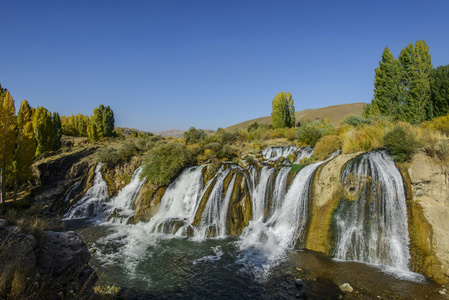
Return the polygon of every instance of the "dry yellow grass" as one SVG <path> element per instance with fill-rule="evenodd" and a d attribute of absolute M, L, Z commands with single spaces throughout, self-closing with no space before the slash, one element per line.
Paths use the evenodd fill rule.
<path fill-rule="evenodd" d="M 356 115 L 361 116 L 366 103 L 353 103 L 351 104 L 346 104 L 330 106 L 322 108 L 301 110 L 295 113 L 296 122 L 301 121 L 308 120 L 320 120 L 325 118 L 326 115 L 329 119 L 329 123 L 335 126 L 339 125 L 348 115 Z M 236 128 L 240 128 L 244 129 L 252 122 L 256 121 L 262 123 L 271 124 L 271 116 L 266 116 L 255 119 L 250 120 L 233 125 L 226 128 L 225 129 L 229 131 L 234 132 Z"/>

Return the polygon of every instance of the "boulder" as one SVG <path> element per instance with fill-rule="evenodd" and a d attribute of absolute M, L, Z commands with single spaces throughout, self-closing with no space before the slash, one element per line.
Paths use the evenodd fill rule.
<path fill-rule="evenodd" d="M 348 283 L 343 283 L 343 284 L 339 286 L 340 290 L 344 293 L 351 293 L 353 290 L 352 286 Z"/>
<path fill-rule="evenodd" d="M 48 299 L 59 298 L 73 294 L 81 298 L 91 295 L 93 286 L 97 279 L 95 272 L 88 264 L 91 254 L 79 234 L 72 232 L 57 232 L 45 231 L 37 236 L 27 234 L 18 226 L 8 226 L 5 220 L 0 219 L 0 273 L 0 277 L 6 279 L 0 287 L 0 299 L 7 295 L 13 297 L 21 298 L 24 292 L 35 294 L 36 298 L 44 297 Z"/>

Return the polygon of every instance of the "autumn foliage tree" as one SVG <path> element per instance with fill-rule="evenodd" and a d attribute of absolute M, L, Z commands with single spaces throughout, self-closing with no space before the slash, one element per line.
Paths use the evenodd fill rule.
<path fill-rule="evenodd" d="M 295 126 L 295 114 L 294 101 L 290 92 L 285 92 L 281 91 L 275 97 L 272 102 L 272 123 L 274 128 L 290 128 Z"/>
<path fill-rule="evenodd" d="M 33 111 L 29 104 L 26 100 L 23 100 L 17 115 L 17 135 L 14 162 L 14 200 L 16 200 L 18 187 L 19 183 L 27 181 L 31 176 L 31 166 L 33 162 L 36 149 L 35 136 L 32 121 L 32 117 Z"/>
<path fill-rule="evenodd" d="M 0 112 L 0 203 L 3 203 L 6 195 L 6 178 L 11 175 L 14 155 L 15 140 L 17 133 L 17 119 L 15 111 L 14 101 L 8 90 L 3 90 L 1 95 Z"/>
<path fill-rule="evenodd" d="M 35 155 L 38 156 L 44 153 L 53 149 L 53 144 L 54 132 L 51 113 L 47 109 L 43 107 L 37 107 L 34 113 L 33 118 L 33 126 L 37 144 L 36 153 Z"/>

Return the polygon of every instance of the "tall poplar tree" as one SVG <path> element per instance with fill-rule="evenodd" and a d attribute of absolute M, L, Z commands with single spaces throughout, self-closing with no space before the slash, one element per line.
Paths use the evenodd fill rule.
<path fill-rule="evenodd" d="M 19 183 L 24 182 L 30 178 L 32 173 L 31 170 L 31 166 L 33 162 L 36 149 L 36 145 L 33 125 L 32 124 L 32 114 L 33 112 L 29 104 L 26 100 L 23 100 L 17 115 L 17 130 L 18 128 L 14 161 L 14 200 L 17 200 L 17 192 Z"/>
<path fill-rule="evenodd" d="M 432 69 L 431 58 L 429 52 L 429 48 L 424 40 L 418 40 L 415 44 L 411 43 L 400 52 L 399 59 L 402 69 L 400 89 L 401 109 L 401 119 L 415 124 L 419 124 L 427 118 L 428 113 L 427 111 L 431 105 L 430 100 L 430 81 L 429 77 Z"/>
<path fill-rule="evenodd" d="M 96 134 L 98 137 L 98 139 L 101 139 L 104 135 L 103 117 L 104 107 L 105 106 L 101 105 L 97 108 L 94 108 L 93 118 L 93 122 L 95 126 Z"/>
<path fill-rule="evenodd" d="M 62 130 L 60 117 L 58 113 L 57 112 L 53 112 L 52 116 L 53 134 L 52 148 L 53 150 L 57 150 L 61 148 L 61 144 Z"/>
<path fill-rule="evenodd" d="M 48 110 L 43 107 L 37 107 L 33 115 L 33 124 L 37 145 L 36 152 L 36 156 L 43 154 L 44 152 L 51 151 L 53 147 L 53 141 L 54 133 L 51 114 Z"/>
<path fill-rule="evenodd" d="M 89 141 L 91 142 L 95 142 L 99 140 L 100 138 L 98 134 L 98 129 L 93 115 L 90 119 L 90 120 L 87 127 L 87 136 Z"/>
<path fill-rule="evenodd" d="M 430 99 L 431 103 L 431 108 L 428 112 L 429 119 L 449 114 L 449 65 L 444 66 L 440 66 L 435 69 L 431 70 L 430 81 L 431 95 Z"/>
<path fill-rule="evenodd" d="M 105 106 L 102 114 L 103 132 L 103 136 L 108 137 L 110 137 L 114 135 L 114 129 L 115 125 L 114 114 L 112 110 L 108 105 L 106 108 Z"/>
<path fill-rule="evenodd" d="M 15 141 L 17 132 L 17 118 L 16 120 L 14 101 L 8 90 L 5 90 L 2 94 L 0 106 L 0 203 L 4 203 L 6 194 L 5 191 L 6 185 L 6 181 L 7 173 L 11 168 L 13 160 L 14 152 Z"/>
<path fill-rule="evenodd" d="M 272 102 L 272 123 L 274 128 L 278 128 L 295 127 L 295 114 L 294 101 L 290 92 L 285 92 L 281 91 L 275 97 Z"/>
<path fill-rule="evenodd" d="M 396 118 L 398 117 L 400 102 L 400 95 L 399 91 L 401 76 L 401 65 L 399 60 L 395 59 L 387 46 L 382 55 L 382 59 L 379 63 L 379 67 L 375 70 L 374 93 L 373 105 L 377 106 L 379 112 L 383 115 L 388 115 Z"/>

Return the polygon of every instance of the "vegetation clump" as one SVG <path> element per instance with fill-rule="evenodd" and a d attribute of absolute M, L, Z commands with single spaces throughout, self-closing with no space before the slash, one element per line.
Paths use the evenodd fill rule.
<path fill-rule="evenodd" d="M 395 126 L 394 128 L 386 133 L 384 137 L 385 145 L 388 151 L 390 152 L 394 159 L 400 162 L 410 161 L 411 160 L 416 149 L 417 143 L 413 134 L 402 126 Z"/>
<path fill-rule="evenodd" d="M 298 142 L 304 145 L 313 146 L 324 136 L 328 135 L 333 133 L 334 129 L 332 125 L 322 122 L 318 122 L 308 122 L 304 124 L 297 128 L 296 133 L 296 138 Z"/>
<path fill-rule="evenodd" d="M 340 149 L 341 145 L 341 141 L 339 137 L 340 136 L 332 135 L 328 135 L 330 136 L 325 136 L 323 137 L 316 143 L 315 148 L 313 154 L 318 160 L 322 160 L 326 159 L 329 155 Z"/>
<path fill-rule="evenodd" d="M 142 178 L 146 178 L 149 182 L 157 186 L 167 186 L 173 178 L 185 167 L 194 163 L 194 158 L 191 151 L 184 145 L 179 143 L 158 143 L 154 148 L 150 150 L 148 156 L 146 157 L 144 166 L 141 175 Z"/>

